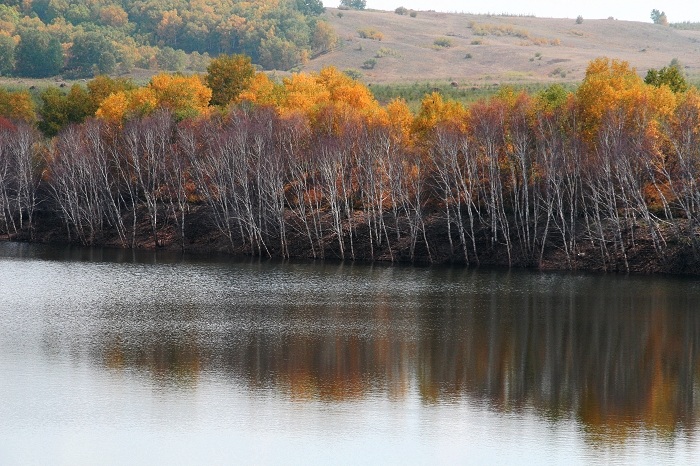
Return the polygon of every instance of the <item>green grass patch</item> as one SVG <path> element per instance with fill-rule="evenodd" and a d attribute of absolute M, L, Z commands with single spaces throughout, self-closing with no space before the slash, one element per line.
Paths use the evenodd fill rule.
<path fill-rule="evenodd" d="M 455 86 L 450 81 L 424 81 L 426 82 L 379 84 L 372 84 L 369 88 L 377 100 L 384 105 L 397 98 L 404 99 L 411 110 L 415 112 L 419 110 L 422 101 L 425 96 L 433 92 L 439 92 L 446 99 L 460 102 L 468 105 L 479 100 L 490 98 L 506 87 L 510 87 L 517 92 L 524 91 L 534 95 L 546 89 L 550 84 L 544 83 L 526 83 L 514 85 L 501 85 L 497 84 L 475 85 L 464 84 Z M 565 84 L 561 84 L 568 90 L 573 91 L 576 86 Z"/>

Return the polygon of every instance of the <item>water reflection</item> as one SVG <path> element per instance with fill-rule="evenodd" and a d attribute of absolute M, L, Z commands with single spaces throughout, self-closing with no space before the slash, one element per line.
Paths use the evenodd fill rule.
<path fill-rule="evenodd" d="M 49 358 L 67 355 L 74 360 L 87 360 L 109 372 L 139 372 L 157 384 L 193 392 L 209 374 L 247 388 L 302 403 L 334 403 L 380 397 L 399 404 L 417 395 L 424 406 L 475 403 L 501 414 L 535 412 L 547 422 L 577 422 L 589 442 L 614 444 L 645 430 L 660 438 L 694 437 L 697 430 L 700 326 L 700 287 L 694 280 L 432 268 L 426 269 L 325 263 L 237 262 L 173 256 L 121 256 L 118 252 L 55 251 L 48 249 L 14 250 L 2 247 L 13 266 L 0 267 L 0 285 L 14 292 L 3 295 L 5 309 L 20 309 L 14 314 L 3 311 L 5 345 L 33 339 L 29 328 L 40 328 L 41 351 Z"/>
<path fill-rule="evenodd" d="M 341 401 L 379 395 L 402 401 L 414 386 L 425 404 L 456 402 L 467 397 L 502 413 L 534 409 L 548 420 L 575 419 L 583 425 L 591 441 L 617 441 L 643 427 L 664 437 L 696 431 L 699 357 L 700 315 L 696 310 L 697 290 L 692 282 L 637 278 L 541 275 L 522 273 L 426 270 L 415 275 L 400 269 L 397 274 L 419 280 L 414 291 L 373 286 L 358 291 L 354 301 L 343 300 L 343 293 L 355 285 L 352 273 L 339 264 L 334 272 L 346 285 L 330 285 L 327 294 L 340 293 L 336 299 L 304 297 L 316 303 L 294 302 L 294 284 L 279 285 L 282 295 L 266 301 L 264 291 L 253 283 L 249 295 L 237 303 L 238 292 L 224 293 L 214 306 L 194 302 L 155 311 L 155 321 L 161 325 L 133 326 L 124 322 L 128 308 L 103 306 L 104 332 L 94 351 L 109 368 L 138 368 L 165 382 L 195 384 L 201 371 L 223 372 L 252 389 L 270 389 L 296 400 Z"/>

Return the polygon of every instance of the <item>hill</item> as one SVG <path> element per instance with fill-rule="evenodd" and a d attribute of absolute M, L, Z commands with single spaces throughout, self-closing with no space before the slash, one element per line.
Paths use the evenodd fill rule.
<path fill-rule="evenodd" d="M 322 16 L 331 24 L 341 39 L 339 45 L 333 51 L 314 58 L 303 67 L 302 71 L 316 71 L 331 64 L 342 70 L 354 70 L 361 73 L 366 83 L 387 83 L 441 80 L 482 87 L 486 84 L 501 83 L 529 83 L 580 82 L 590 61 L 601 56 L 626 60 L 642 75 L 650 68 L 661 68 L 677 58 L 692 82 L 700 78 L 700 31 L 679 29 L 648 23 L 612 20 L 585 20 L 579 25 L 574 19 L 458 14 L 420 11 L 413 17 L 392 12 L 369 10 L 340 10 L 328 8 Z"/>

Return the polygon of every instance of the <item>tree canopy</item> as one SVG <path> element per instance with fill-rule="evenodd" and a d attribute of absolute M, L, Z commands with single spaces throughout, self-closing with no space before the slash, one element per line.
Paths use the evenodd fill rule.
<path fill-rule="evenodd" d="M 341 0 L 340 2 L 340 6 L 352 9 L 360 10 L 364 10 L 366 7 L 366 0 Z"/>
<path fill-rule="evenodd" d="M 658 24 L 666 26 L 668 26 L 668 19 L 665 13 L 666 12 L 660 11 L 657 9 L 653 9 L 650 16 L 654 24 Z"/>
<path fill-rule="evenodd" d="M 644 80 L 646 84 L 652 85 L 658 87 L 665 85 L 669 87 L 674 93 L 684 92 L 688 89 L 688 85 L 682 71 L 676 66 L 671 65 L 660 69 L 659 70 L 653 69 L 648 70 Z"/>
<path fill-rule="evenodd" d="M 20 40 L 15 50 L 16 64 L 16 69 L 18 74 L 24 76 L 41 78 L 55 75 L 59 73 L 63 65 L 63 54 L 61 45 L 58 39 L 52 36 L 47 32 L 33 29 L 24 29 L 20 34 Z"/>
<path fill-rule="evenodd" d="M 255 68 L 252 66 L 250 57 L 243 55 L 222 55 L 211 61 L 207 70 L 206 81 L 212 92 L 211 104 L 224 106 L 230 103 L 239 96 L 242 91 L 247 88 L 249 83 L 255 74 Z"/>
<path fill-rule="evenodd" d="M 115 70 L 126 71 L 135 66 L 154 69 L 179 70 L 189 66 L 202 68 L 200 57 L 242 53 L 251 57 L 252 62 L 269 69 L 290 69 L 304 62 L 312 52 L 328 45 L 330 37 L 319 16 L 324 10 L 321 0 L 263 0 L 252 2 L 237 0 L 92 0 L 88 2 L 77 0 L 36 0 L 29 2 L 6 2 L 0 6 L 0 73 L 24 76 L 51 76 L 64 69 L 63 56 L 59 61 L 58 54 L 66 55 L 66 70 L 75 76 L 92 76 L 93 72 L 110 73 Z M 7 38 L 21 38 L 15 54 Z M 21 57 L 14 66 L 13 57 Z M 185 54 L 195 57 L 190 61 Z"/>

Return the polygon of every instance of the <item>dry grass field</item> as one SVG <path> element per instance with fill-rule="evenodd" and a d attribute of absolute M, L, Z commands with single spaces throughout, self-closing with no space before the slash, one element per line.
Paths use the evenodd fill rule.
<path fill-rule="evenodd" d="M 626 60 L 643 76 L 649 68 L 661 68 L 677 57 L 691 80 L 700 79 L 700 31 L 684 31 L 650 23 L 610 20 L 584 20 L 580 25 L 573 19 L 457 14 L 419 11 L 415 17 L 382 11 L 344 11 L 328 8 L 325 15 L 341 39 L 339 46 L 333 51 L 313 59 L 303 67 L 302 71 L 315 71 L 331 64 L 342 70 L 358 70 L 367 83 L 394 83 L 433 80 L 448 80 L 460 86 L 482 86 L 497 83 L 521 84 L 529 83 L 580 82 L 590 61 L 601 56 Z M 379 35 L 381 39 L 361 38 L 361 30 L 364 36 Z M 376 63 L 370 68 L 372 59 Z"/>
<path fill-rule="evenodd" d="M 648 23 L 612 20 L 584 20 L 580 25 L 573 19 L 562 19 L 499 15 L 477 15 L 420 11 L 413 17 L 386 11 L 369 10 L 361 11 L 327 8 L 325 16 L 341 39 L 333 51 L 311 59 L 300 71 L 317 71 L 330 64 L 341 70 L 355 70 L 367 84 L 397 84 L 422 83 L 423 92 L 430 91 L 432 83 L 452 84 L 456 91 L 494 88 L 503 84 L 519 87 L 538 86 L 554 83 L 575 84 L 580 82 L 590 61 L 601 56 L 626 60 L 644 77 L 648 69 L 665 67 L 675 58 L 681 61 L 690 83 L 700 84 L 700 30 L 684 30 Z M 35 88 L 37 92 L 49 86 L 67 87 L 86 80 L 64 80 L 60 77 L 41 79 L 0 77 L 0 86 L 11 90 Z M 145 84 L 156 71 L 136 69 L 127 76 L 139 84 Z M 286 71 L 275 71 L 270 74 L 277 80 L 290 74 Z"/>

